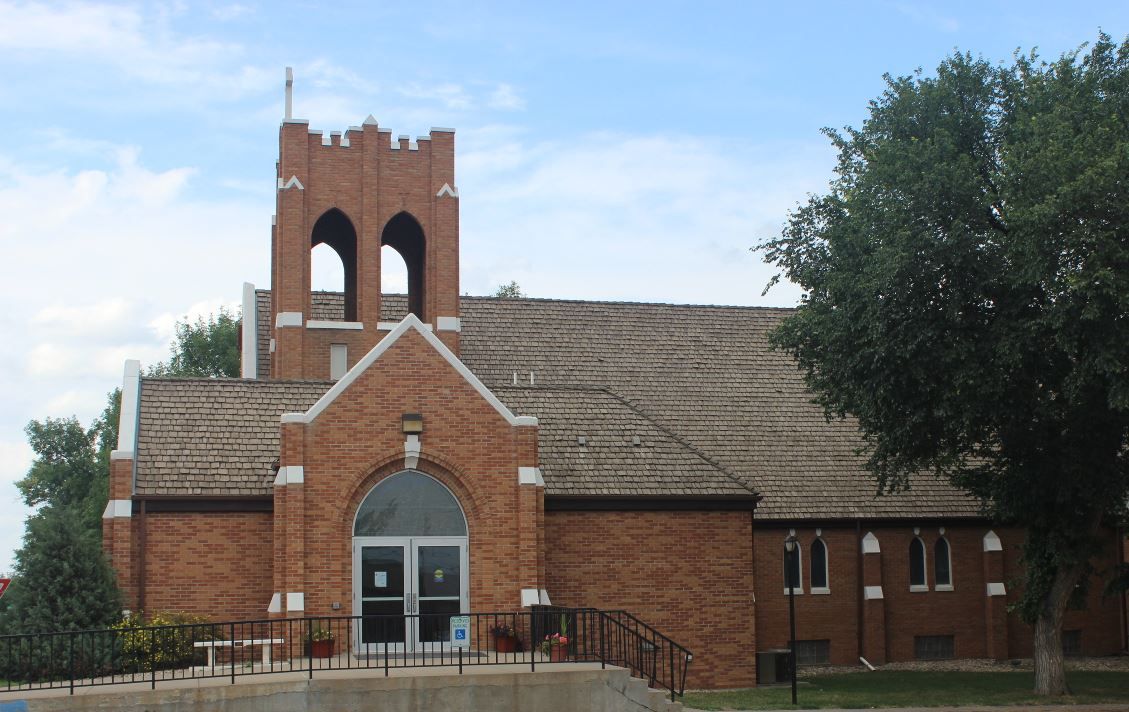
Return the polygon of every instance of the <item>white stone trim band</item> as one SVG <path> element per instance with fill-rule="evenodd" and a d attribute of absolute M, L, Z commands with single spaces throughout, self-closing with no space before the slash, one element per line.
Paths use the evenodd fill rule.
<path fill-rule="evenodd" d="M 377 327 L 378 331 L 392 331 L 398 326 L 400 322 L 378 322 Z M 421 323 L 423 328 L 429 331 L 433 331 L 433 326 L 428 323 Z"/>
<path fill-rule="evenodd" d="M 1002 551 L 1002 543 L 999 537 L 991 530 L 983 536 L 983 552 L 998 551 Z"/>
<path fill-rule="evenodd" d="M 519 485 L 532 485 L 544 487 L 545 485 L 540 469 L 536 467 L 518 467 Z"/>
<path fill-rule="evenodd" d="M 135 452 L 137 435 L 140 369 L 140 361 L 135 359 L 125 360 L 119 422 L 117 451 Z"/>
<path fill-rule="evenodd" d="M 116 449 L 111 451 L 110 456 L 110 461 L 125 460 L 130 460 L 134 459 L 134 451 L 130 450 L 118 450 Z"/>
<path fill-rule="evenodd" d="M 437 319 L 436 328 L 440 331 L 446 331 L 461 332 L 461 321 L 459 317 L 439 316 Z"/>
<path fill-rule="evenodd" d="M 109 500 L 103 515 L 103 519 L 118 518 L 130 518 L 132 515 L 132 500 Z"/>
<path fill-rule="evenodd" d="M 991 582 L 986 584 L 986 594 L 988 597 L 999 596 L 1006 596 L 1006 588 L 1004 583 L 1000 582 Z"/>
<path fill-rule="evenodd" d="M 884 599 L 883 589 L 881 585 L 877 586 L 864 586 L 864 600 L 879 600 Z"/>
<path fill-rule="evenodd" d="M 304 483 L 304 466 L 284 466 L 279 468 L 274 483 L 275 486 L 284 486 L 290 484 L 300 484 Z"/>
<path fill-rule="evenodd" d="M 879 541 L 873 532 L 869 532 L 862 538 L 862 554 L 868 554 L 881 553 Z"/>
<path fill-rule="evenodd" d="M 405 467 L 409 469 L 415 468 L 418 464 L 419 457 L 421 449 L 420 443 L 418 435 L 412 434 L 406 436 L 405 445 Z"/>
<path fill-rule="evenodd" d="M 257 379 L 257 301 L 254 283 L 246 282 L 243 285 L 242 330 L 241 377 L 248 379 Z"/>
<path fill-rule="evenodd" d="M 359 322 L 332 321 L 326 320 L 311 320 L 306 323 L 306 329 L 328 329 L 351 330 L 363 330 L 363 323 Z"/>
<path fill-rule="evenodd" d="M 276 328 L 291 327 L 301 327 L 303 324 L 303 313 L 299 312 L 279 312 L 276 316 Z"/>

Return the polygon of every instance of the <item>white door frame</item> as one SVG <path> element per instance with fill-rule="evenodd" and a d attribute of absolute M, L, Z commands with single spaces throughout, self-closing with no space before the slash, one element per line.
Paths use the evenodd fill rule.
<path fill-rule="evenodd" d="M 391 537 L 354 536 L 353 544 L 353 616 L 363 616 L 361 571 L 361 559 L 362 549 L 368 547 L 401 547 L 404 552 L 404 573 L 403 614 L 414 615 L 419 613 L 418 583 L 419 579 L 419 548 L 429 546 L 459 546 L 461 576 L 459 613 L 469 612 L 469 538 L 444 536 Z M 405 620 L 405 640 L 400 643 L 362 643 L 362 623 L 358 620 L 354 630 L 355 654 L 383 654 L 386 650 L 390 653 L 409 653 L 424 650 L 435 643 L 420 641 L 420 629 L 417 618 L 410 618 Z"/>

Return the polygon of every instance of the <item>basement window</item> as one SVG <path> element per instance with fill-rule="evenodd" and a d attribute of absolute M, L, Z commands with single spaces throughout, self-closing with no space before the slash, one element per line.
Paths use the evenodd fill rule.
<path fill-rule="evenodd" d="M 1081 629 L 1074 629 L 1072 630 L 1062 630 L 1062 640 L 1061 638 L 1063 655 L 1066 656 L 1078 656 L 1082 655 L 1082 633 Z"/>
<path fill-rule="evenodd" d="M 937 636 L 914 636 L 914 655 L 917 660 L 943 660 L 955 658 L 954 635 L 939 635 Z"/>
<path fill-rule="evenodd" d="M 820 640 L 796 640 L 796 657 L 798 666 L 826 665 L 830 664 L 830 639 L 822 639 Z"/>

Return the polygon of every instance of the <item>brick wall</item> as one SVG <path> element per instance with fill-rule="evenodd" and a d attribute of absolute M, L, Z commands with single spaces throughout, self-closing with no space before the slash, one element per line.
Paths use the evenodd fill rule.
<path fill-rule="evenodd" d="M 434 324 L 437 316 L 459 316 L 459 237 L 458 198 L 437 194 L 445 183 L 454 189 L 454 133 L 435 130 L 412 151 L 407 140 L 398 141 L 394 150 L 390 134 L 371 123 L 348 133 L 348 147 L 336 136 L 332 145 L 323 145 L 321 133 L 311 135 L 305 123 L 284 123 L 281 129 L 278 177 L 285 185 L 295 176 L 303 184 L 277 191 L 276 225 L 272 235 L 272 298 L 271 327 L 277 346 L 270 363 L 273 378 L 324 378 L 328 371 L 328 358 L 319 353 L 330 343 L 320 331 L 298 327 L 274 328 L 278 312 L 301 312 L 307 320 L 312 313 L 310 264 L 311 236 L 318 219 L 332 208 L 341 211 L 351 223 L 357 237 L 356 272 L 357 320 L 364 325 L 364 338 L 349 337 L 363 347 L 354 360 L 379 340 L 381 239 L 384 228 L 394 216 L 404 211 L 413 217 L 424 233 L 423 321 Z M 458 353 L 457 333 L 445 332 L 441 339 Z"/>
<path fill-rule="evenodd" d="M 1095 579 L 1089 584 L 1085 610 L 1068 610 L 1064 618 L 1063 630 L 1081 629 L 1082 655 L 1109 655 L 1125 649 L 1122 598 L 1116 595 L 1106 596 L 1103 581 Z M 1009 583 L 1007 601 L 1012 603 L 1017 601 L 1022 589 L 1011 582 L 1017 582 L 1022 571 L 1020 556 L 1021 532 L 1014 530 L 999 533 L 1004 544 L 1006 577 Z M 1009 627 L 1009 648 L 1013 657 L 1030 657 L 1033 646 L 1033 628 L 1018 621 L 1018 617 L 1012 614 Z M 1107 569 L 1110 562 L 1117 560 L 1119 555 L 1117 534 L 1111 530 L 1104 533 L 1105 543 L 1100 558 L 1094 562 L 1097 570 Z"/>
<path fill-rule="evenodd" d="M 821 528 L 820 537 L 827 546 L 828 594 L 813 594 L 811 590 L 810 561 L 811 544 L 816 537 L 815 527 L 795 529 L 802 551 L 802 594 L 798 588 L 795 599 L 798 640 L 830 640 L 832 662 L 838 664 L 858 662 L 858 541 L 854 528 Z M 757 613 L 756 619 L 758 649 L 787 648 L 789 639 L 788 597 L 784 592 L 783 545 L 790 530 L 760 529 L 755 530 Z"/>
<path fill-rule="evenodd" d="M 272 519 L 270 513 L 150 513 L 145 515 L 147 545 L 144 582 L 146 614 L 161 611 L 183 611 L 207 616 L 214 620 L 264 619 L 272 593 Z"/>
<path fill-rule="evenodd" d="M 545 514 L 546 583 L 554 604 L 626 610 L 693 652 L 687 685 L 692 688 L 751 686 L 755 681 L 752 655 L 759 645 L 754 624 L 754 601 L 751 572 L 751 515 L 747 512 L 570 512 L 550 511 Z"/>
<path fill-rule="evenodd" d="M 879 542 L 881 553 L 869 554 L 878 578 L 865 584 L 882 586 L 881 621 L 877 652 L 864 653 L 873 662 L 914 660 L 914 636 L 953 635 L 956 656 L 967 658 L 998 657 L 1031 657 L 1031 629 L 1015 615 L 1007 615 L 1000 648 L 994 651 L 988 643 L 995 599 L 986 596 L 986 583 L 1005 583 L 1008 603 L 1018 600 L 1019 590 L 1015 583 L 1022 572 L 1017 555 L 1023 534 L 1018 530 L 994 529 L 1004 546 L 1002 575 L 986 577 L 985 561 L 1000 553 L 983 551 L 983 538 L 990 528 L 983 524 L 946 525 L 944 536 L 950 543 L 952 591 L 938 590 L 934 578 L 934 544 L 941 534 L 939 525 L 920 525 L 915 536 L 913 524 L 860 529 L 823 527 L 821 534 L 829 549 L 829 595 L 812 595 L 810 588 L 810 549 L 816 527 L 796 527 L 796 535 L 804 549 L 803 593 L 796 597 L 797 640 L 830 639 L 831 664 L 856 664 L 859 653 L 859 537 L 873 531 Z M 759 528 L 755 529 L 756 551 L 757 633 L 759 649 L 788 647 L 788 603 L 783 581 L 783 544 L 790 528 Z M 1082 628 L 1083 653 L 1090 655 L 1109 655 L 1123 649 L 1120 597 L 1103 597 L 1101 583 L 1095 581 L 1090 590 L 1087 610 L 1068 612 L 1065 629 Z M 927 592 L 909 590 L 909 544 L 918 535 L 926 545 Z M 1118 560 L 1116 536 L 1110 531 L 1108 546 L 1097 565 Z"/>
<path fill-rule="evenodd" d="M 444 483 L 459 500 L 468 518 L 471 609 L 481 611 L 518 609 L 522 588 L 543 588 L 543 570 L 538 561 L 538 518 L 543 499 L 540 487 L 518 484 L 518 467 L 537 465 L 535 426 L 511 426 L 415 329 L 409 329 L 308 425 L 283 424 L 281 465 L 304 467 L 304 483 L 277 487 L 274 526 L 276 573 L 273 591 L 304 593 L 306 615 L 332 615 L 335 601 L 348 613 L 352 602 L 352 528 L 357 507 L 379 481 L 405 468 L 405 441 L 400 416 L 405 413 L 420 413 L 424 417 L 417 468 Z"/>

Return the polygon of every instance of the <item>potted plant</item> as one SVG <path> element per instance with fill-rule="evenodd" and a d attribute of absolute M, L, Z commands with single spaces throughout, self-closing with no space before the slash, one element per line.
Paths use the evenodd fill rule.
<path fill-rule="evenodd" d="M 493 635 L 495 644 L 495 650 L 500 653 L 511 653 L 517 651 L 517 632 L 513 625 L 506 623 L 501 623 L 494 625 L 491 629 L 491 634 Z"/>
<path fill-rule="evenodd" d="M 326 629 L 318 625 L 309 634 L 310 655 L 314 658 L 331 658 L 334 654 L 335 642 L 332 630 Z"/>
<path fill-rule="evenodd" d="M 567 633 L 567 617 L 563 614 L 560 619 L 560 631 L 550 635 L 546 635 L 541 645 L 541 649 L 542 653 L 548 656 L 551 662 L 560 662 L 568 660 L 568 651 L 569 639 Z"/>

